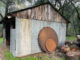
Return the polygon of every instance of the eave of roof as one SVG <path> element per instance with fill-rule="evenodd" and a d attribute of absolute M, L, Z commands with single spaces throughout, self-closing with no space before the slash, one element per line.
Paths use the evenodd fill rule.
<path fill-rule="evenodd" d="M 54 10 L 60 14 L 67 22 L 68 23 L 69 23 L 71 22 L 66 19 L 68 18 L 66 18 L 59 12 L 58 11 L 50 2 L 45 2 L 47 3 L 44 3 L 37 5 L 27 8 L 16 11 L 12 12 L 10 12 L 6 15 L 10 15 L 23 11 L 30 9 L 37 8 L 35 7 L 41 6 L 46 4 L 50 4 Z"/>

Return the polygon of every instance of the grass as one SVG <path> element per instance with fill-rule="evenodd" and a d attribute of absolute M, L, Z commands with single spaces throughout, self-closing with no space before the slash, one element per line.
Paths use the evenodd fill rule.
<path fill-rule="evenodd" d="M 52 58 L 53 57 L 49 58 L 47 56 L 43 56 L 40 58 L 39 56 L 35 57 L 29 56 L 23 58 L 19 58 L 15 57 L 7 50 L 4 51 L 5 59 L 8 60 L 65 60 L 65 58 L 56 57 Z M 73 41 L 77 39 L 75 36 L 67 36 L 66 40 L 68 40 Z M 4 42 L 3 41 L 3 38 L 0 38 L 0 43 Z"/>
<path fill-rule="evenodd" d="M 4 50 L 5 59 L 8 60 L 38 60 L 38 58 L 37 57 L 33 58 L 35 57 L 28 57 L 22 58 L 14 57 L 10 52 L 6 50 L 5 52 Z"/>
<path fill-rule="evenodd" d="M 3 41 L 3 38 L 0 38 L 0 43 L 4 42 Z"/>
<path fill-rule="evenodd" d="M 66 40 L 70 41 L 74 41 L 77 40 L 76 36 L 68 36 L 67 35 Z"/>
<path fill-rule="evenodd" d="M 65 60 L 65 57 L 63 58 L 58 57 L 57 59 L 57 56 L 55 60 Z"/>
<path fill-rule="evenodd" d="M 22 58 L 15 57 L 7 50 L 4 51 L 5 59 L 8 60 L 65 60 L 65 58 L 61 58 L 56 56 L 54 57 L 48 57 L 47 55 L 43 56 L 34 56 L 36 57 L 29 56 Z"/>
<path fill-rule="evenodd" d="M 19 60 L 19 59 L 15 57 L 8 51 L 4 51 L 5 59 L 8 60 Z"/>
<path fill-rule="evenodd" d="M 43 56 L 40 58 L 39 56 L 35 57 L 28 56 L 23 58 L 14 57 L 7 49 L 5 52 L 4 50 L 5 59 L 8 60 L 53 60 L 53 58 L 48 58 L 47 56 Z M 57 58 L 55 59 L 57 60 Z M 59 60 L 60 60 L 60 59 L 59 58 Z"/>

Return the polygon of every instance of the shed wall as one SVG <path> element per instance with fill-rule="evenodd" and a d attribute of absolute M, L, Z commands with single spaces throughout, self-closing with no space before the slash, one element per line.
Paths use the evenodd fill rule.
<path fill-rule="evenodd" d="M 16 53 L 16 29 L 14 29 L 10 28 L 10 52 L 13 53 L 14 56 Z"/>
<path fill-rule="evenodd" d="M 32 44 L 31 47 L 31 53 L 33 54 L 34 53 L 41 52 L 41 51 L 38 41 L 38 36 L 41 29 L 45 27 L 49 27 L 53 28 L 56 32 L 58 37 L 58 46 L 60 46 L 64 45 L 66 38 L 66 24 L 64 23 L 51 22 L 43 21 L 35 20 L 31 20 L 31 41 L 32 39 L 31 44 Z"/>
<path fill-rule="evenodd" d="M 30 37 L 31 39 L 30 32 L 30 20 L 24 19 L 20 19 L 16 18 L 16 56 L 20 57 L 18 56 L 24 56 L 30 54 L 31 54 L 31 41 Z"/>
<path fill-rule="evenodd" d="M 56 32 L 58 36 L 58 46 L 60 46 L 64 44 L 66 36 L 66 24 L 65 23 L 51 22 L 47 21 L 33 20 L 35 19 L 31 20 L 27 19 L 22 19 L 16 18 L 16 23 L 15 34 L 14 36 L 14 32 L 15 31 L 11 30 L 12 31 L 11 40 L 12 41 L 14 42 L 10 44 L 16 43 L 16 44 L 12 46 L 11 44 L 12 47 L 16 47 L 16 48 L 11 50 L 14 56 L 18 56 L 18 57 L 27 55 L 36 53 L 41 52 L 42 52 L 39 45 L 38 40 L 38 36 L 41 29 L 45 27 L 49 27 L 53 28 Z M 13 40 L 17 39 L 16 40 L 16 41 Z M 12 37 L 15 36 L 17 37 Z"/>

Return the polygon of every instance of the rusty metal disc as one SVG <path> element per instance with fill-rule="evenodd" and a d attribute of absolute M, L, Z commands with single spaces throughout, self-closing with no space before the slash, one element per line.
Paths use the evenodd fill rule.
<path fill-rule="evenodd" d="M 40 32 L 38 37 L 39 43 L 43 51 L 48 52 L 48 50 L 46 48 L 46 41 L 49 39 L 55 40 L 54 41 L 57 47 L 58 42 L 58 38 L 56 33 L 55 30 L 51 29 L 53 28 L 48 27 L 44 27 Z"/>
<path fill-rule="evenodd" d="M 46 42 L 46 50 L 47 48 L 48 52 L 52 52 L 55 51 L 56 47 L 57 47 L 55 41 L 52 39 L 48 39 Z"/>

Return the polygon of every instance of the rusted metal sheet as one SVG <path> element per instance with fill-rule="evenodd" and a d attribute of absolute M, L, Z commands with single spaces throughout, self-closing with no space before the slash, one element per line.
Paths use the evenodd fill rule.
<path fill-rule="evenodd" d="M 40 31 L 38 39 L 41 47 L 45 52 L 53 52 L 55 50 L 58 43 L 58 38 L 56 33 L 52 28 L 48 27 L 45 27 Z M 52 44 L 52 48 L 51 46 Z M 52 42 L 52 40 L 53 40 L 53 41 Z M 50 43 L 51 43 L 51 44 L 50 45 Z"/>
<path fill-rule="evenodd" d="M 46 42 L 46 48 L 48 51 L 49 52 L 53 52 L 56 48 L 57 47 L 56 42 L 52 39 L 48 39 Z"/>
<path fill-rule="evenodd" d="M 15 16 L 19 18 L 33 19 L 44 21 L 53 21 L 66 23 L 67 22 L 63 19 L 60 19 L 61 15 L 54 10 L 49 4 L 44 5 L 40 6 L 34 8 L 23 11 L 13 14 L 13 16 Z"/>

